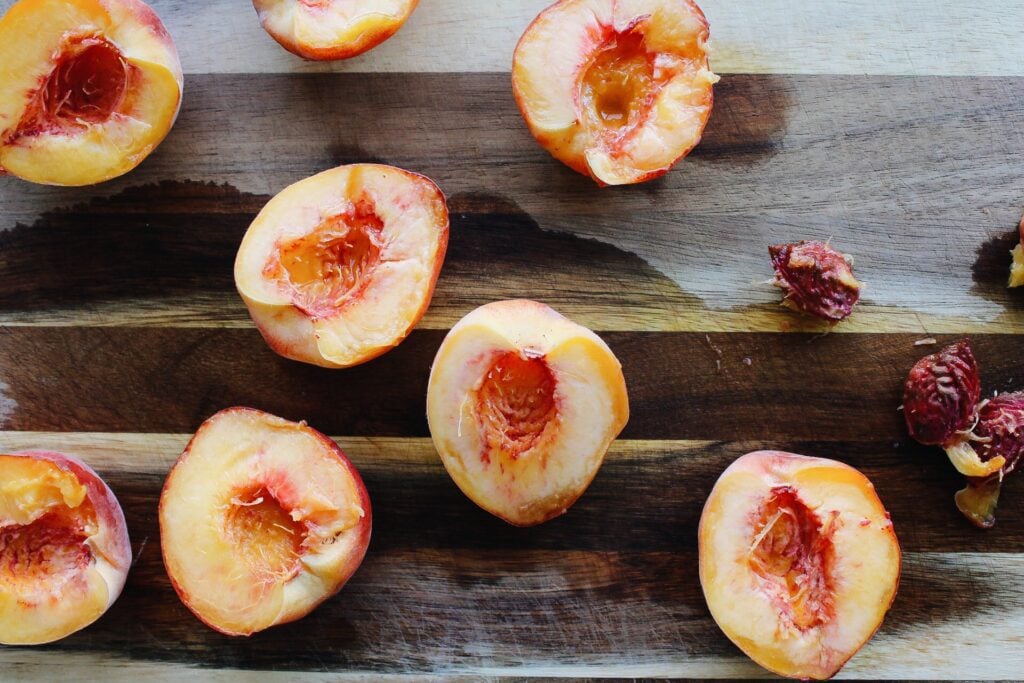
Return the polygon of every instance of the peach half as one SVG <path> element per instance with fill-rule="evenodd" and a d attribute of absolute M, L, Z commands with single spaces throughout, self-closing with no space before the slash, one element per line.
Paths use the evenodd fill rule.
<path fill-rule="evenodd" d="M 707 50 L 709 26 L 702 12 L 691 0 L 560 0 L 542 12 L 526 30 L 515 49 L 513 64 L 514 97 L 532 134 L 555 158 L 604 185 L 637 183 L 663 175 L 698 143 L 713 106 L 712 86 L 719 78 L 709 70 Z"/>
<path fill-rule="evenodd" d="M 1008 285 L 1010 288 L 1024 286 L 1024 218 L 1022 218 L 1019 227 L 1021 242 L 1011 250 L 1012 261 Z"/>
<path fill-rule="evenodd" d="M 118 597 L 126 581 L 132 557 L 125 520 L 120 505 L 109 487 L 88 465 L 73 456 L 47 451 L 29 451 L 0 455 L 0 644 L 29 645 L 55 641 L 86 627 L 102 616 Z"/>
<path fill-rule="evenodd" d="M 741 456 L 723 472 L 708 498 L 699 524 L 699 569 L 701 582 L 710 612 L 724 633 L 755 662 L 779 675 L 804 679 L 829 679 L 865 644 L 879 627 L 896 594 L 901 564 L 900 549 L 890 520 L 870 481 L 857 470 L 836 461 L 774 451 L 760 451 Z"/>
<path fill-rule="evenodd" d="M 163 557 L 169 577 L 182 602 L 204 623 L 227 635 L 246 635 L 303 617 L 342 588 L 364 559 L 371 533 L 370 499 L 357 471 L 334 441 L 302 423 L 294 423 L 254 409 L 236 407 L 221 411 L 204 422 L 170 472 L 160 498 L 159 519 Z"/>
<path fill-rule="evenodd" d="M 296 55 L 311 60 L 336 60 L 350 58 L 372 49 L 396 33 L 416 8 L 419 0 L 252 0 L 263 28 L 284 48 Z"/>
<path fill-rule="evenodd" d="M 582 494 L 596 474 L 612 441 L 624 429 L 629 413 L 626 387 L 620 364 L 608 346 L 592 331 L 567 319 L 545 305 L 524 299 L 486 304 L 469 313 L 452 328 L 438 350 L 428 382 L 427 415 L 432 439 L 445 467 L 459 488 L 478 506 L 516 526 L 536 525 L 564 513 Z"/>
<path fill-rule="evenodd" d="M 131 171 L 156 148 L 171 129 L 179 109 L 184 79 L 174 43 L 156 13 L 140 0 L 18 0 L 0 20 L 0 170 L 36 183 L 77 186 L 102 182 Z"/>
<path fill-rule="evenodd" d="M 269 345 L 281 356 L 325 367 L 342 368 L 368 361 L 400 343 L 421 318 L 429 304 L 447 247 L 449 224 L 445 197 L 433 182 L 421 175 L 384 165 L 358 164 L 331 169 L 293 184 L 274 197 L 256 217 L 240 245 L 235 264 L 235 283 L 254 321 Z"/>

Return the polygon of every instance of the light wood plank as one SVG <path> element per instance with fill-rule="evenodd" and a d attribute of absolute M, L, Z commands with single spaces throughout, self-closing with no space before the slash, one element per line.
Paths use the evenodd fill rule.
<path fill-rule="evenodd" d="M 895 3 L 870 0 L 819 0 L 797 4 L 790 0 L 701 0 L 712 29 L 712 66 L 721 73 L 792 73 L 918 75 L 1024 75 L 1024 46 L 1018 36 L 1024 21 L 1024 4 L 995 0 L 904 0 Z M 251 7 L 245 0 L 151 0 L 178 43 L 186 73 L 243 73 L 340 70 L 362 72 L 509 72 L 512 52 L 521 32 L 551 0 L 425 0 L 397 36 L 360 58 L 332 64 L 306 63 L 283 50 L 263 32 Z M 14 0 L 0 0 L 0 10 L 9 7 Z"/>
<path fill-rule="evenodd" d="M 453 219 L 449 254 L 425 328 L 443 329 L 474 306 L 500 297 L 538 297 L 595 328 L 610 330 L 768 331 L 810 329 L 800 318 L 779 310 L 766 250 L 768 244 L 805 238 L 832 239 L 838 248 L 857 257 L 856 273 L 867 284 L 862 305 L 840 332 L 1024 332 L 1024 295 L 1004 287 L 1024 201 L 1024 79 L 896 78 L 737 76 L 722 80 L 708 134 L 693 154 L 663 180 L 631 188 L 600 188 L 554 161 L 529 138 L 509 94 L 506 76 L 492 75 L 321 75 L 196 76 L 183 114 L 169 140 L 133 174 L 106 185 L 75 190 L 39 187 L 0 177 L 0 324 L 248 325 L 231 280 L 231 262 L 241 234 L 269 196 L 301 177 L 340 163 L 377 160 L 424 172 L 448 192 Z"/>

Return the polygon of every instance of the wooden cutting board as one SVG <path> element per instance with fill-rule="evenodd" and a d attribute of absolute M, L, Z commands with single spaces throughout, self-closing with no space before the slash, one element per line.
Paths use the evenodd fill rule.
<path fill-rule="evenodd" d="M 153 1 L 176 38 L 186 70 L 185 104 L 172 135 L 140 168 L 120 180 L 85 189 L 44 188 L 0 177 L 0 449 L 53 448 L 79 454 L 104 475 L 124 505 L 136 558 L 125 592 L 109 613 L 89 629 L 48 647 L 0 649 L 0 680 L 138 680 L 218 673 L 218 680 L 294 680 L 294 671 L 319 672 L 324 680 L 370 675 L 751 677 L 765 675 L 722 636 L 705 607 L 697 576 L 696 527 L 703 503 L 720 471 L 746 450 L 776 448 L 841 459 L 867 473 L 890 511 L 905 555 L 900 593 L 881 631 L 842 672 L 855 677 L 1019 678 L 1024 663 L 1024 477 L 1007 482 L 995 530 L 979 532 L 962 519 L 951 501 L 960 481 L 941 452 L 911 443 L 897 411 L 905 371 L 930 348 L 914 342 L 931 336 L 941 343 L 971 334 L 987 390 L 1024 388 L 1024 293 L 1003 286 L 1024 202 L 1024 8 L 998 2 L 823 0 L 707 0 L 717 70 L 724 74 L 704 142 L 668 177 L 642 186 L 601 189 L 550 159 L 525 130 L 510 94 L 509 61 L 515 40 L 546 0 L 424 0 L 406 29 L 370 55 L 339 65 L 311 65 L 292 58 L 264 35 L 243 0 Z M 373 500 L 376 525 L 367 560 L 342 593 L 299 622 L 244 639 L 223 637 L 202 625 L 177 600 L 162 566 L 155 510 L 164 476 L 195 428 L 214 411 L 245 404 L 308 423 L 335 436 L 363 474 Z M 447 328 L 476 305 L 510 296 L 536 298 L 600 332 L 624 363 L 633 417 L 589 491 L 566 516 L 534 529 L 512 529 L 471 505 L 446 476 L 428 438 L 423 402 L 430 362 Z M 269 197 L 295 180 L 337 164 L 376 160 L 425 173 L 447 191 L 452 216 L 451 244 L 432 307 L 416 332 L 394 352 L 357 369 L 332 372 L 283 360 L 266 348 L 232 287 L 232 259 L 245 228 Z M 854 318 L 829 334 L 778 307 L 765 249 L 772 242 L 831 237 L 869 286 Z"/>

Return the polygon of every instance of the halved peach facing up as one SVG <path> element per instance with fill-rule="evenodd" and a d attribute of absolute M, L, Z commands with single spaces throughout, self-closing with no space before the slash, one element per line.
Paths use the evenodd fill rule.
<path fill-rule="evenodd" d="M 120 505 L 111 490 L 89 466 L 73 456 L 47 451 L 30 451 L 0 455 L 0 643 L 15 645 L 40 644 L 58 640 L 93 623 L 114 603 L 124 586 L 132 558 L 125 520 Z"/>
<path fill-rule="evenodd" d="M 560 0 L 542 12 L 529 26 L 516 47 L 513 63 L 514 95 L 531 133 L 555 158 L 604 185 L 638 183 L 664 174 L 698 143 L 713 106 L 712 86 L 719 78 L 710 71 L 707 54 L 708 24 L 701 10 L 690 0 Z"/>
<path fill-rule="evenodd" d="M 214 415 L 201 426 L 169 474 L 160 499 L 159 518 L 163 559 L 172 583 L 183 603 L 210 627 L 229 635 L 246 635 L 305 616 L 326 599 L 337 593 L 359 567 L 367 550 L 371 531 L 370 499 L 358 473 L 334 441 L 302 423 L 295 423 L 249 408 L 229 408 Z"/>
<path fill-rule="evenodd" d="M 1024 218 L 1022 218 L 1019 228 L 1021 243 L 1017 244 L 1011 252 L 1012 256 L 1012 262 L 1008 286 L 1012 288 L 1024 285 Z"/>
<path fill-rule="evenodd" d="M 606 451 L 628 421 L 628 398 L 621 366 L 609 347 L 592 331 L 567 319 L 544 304 L 523 300 L 488 303 L 465 316 L 450 331 L 436 354 L 428 385 L 427 416 L 433 441 L 449 474 L 462 491 L 480 507 L 516 526 L 536 525 L 564 513 L 586 489 L 602 464 Z"/>
<path fill-rule="evenodd" d="M 18 0 L 0 20 L 0 170 L 36 183 L 77 186 L 98 183 L 131 171 L 156 148 L 171 129 L 180 107 L 183 79 L 175 44 L 154 11 L 140 0 Z"/>
<path fill-rule="evenodd" d="M 370 360 L 400 343 L 421 318 L 429 304 L 447 247 L 449 224 L 445 198 L 435 184 L 423 176 L 385 165 L 359 164 L 332 169 L 293 184 L 274 197 L 257 216 L 242 241 L 235 263 L 235 283 L 255 323 L 270 346 L 281 356 L 326 367 L 347 367 Z"/>
<path fill-rule="evenodd" d="M 701 584 L 712 616 L 727 636 L 758 664 L 780 675 L 805 679 L 825 679 L 834 675 L 875 633 L 895 597 L 901 566 L 900 550 L 891 522 L 870 481 L 857 470 L 836 461 L 773 451 L 759 451 L 742 456 L 723 472 L 707 500 L 699 525 L 699 563 Z"/>
<path fill-rule="evenodd" d="M 252 0 L 262 26 L 282 47 L 303 58 L 313 60 L 338 60 L 356 56 L 380 44 L 397 32 L 416 8 L 419 0 Z"/>

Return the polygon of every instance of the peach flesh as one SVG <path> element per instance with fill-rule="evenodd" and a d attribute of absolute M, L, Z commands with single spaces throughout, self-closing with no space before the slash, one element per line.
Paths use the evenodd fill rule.
<path fill-rule="evenodd" d="M 251 567 L 254 575 L 268 581 L 275 581 L 291 577 L 299 570 L 301 551 L 307 530 L 306 525 L 295 522 L 289 513 L 264 486 L 233 497 L 224 523 L 228 538 L 235 546 L 241 559 Z"/>
<path fill-rule="evenodd" d="M 534 526 L 565 513 L 586 490 L 602 464 L 609 447 L 629 420 L 628 398 L 622 368 L 609 347 L 595 333 L 533 300 L 496 301 L 473 310 L 454 325 L 440 346 L 431 369 L 427 394 L 427 417 L 432 440 L 450 477 L 469 499 L 488 512 L 516 526 Z"/>
<path fill-rule="evenodd" d="M 503 453 L 514 459 L 541 443 L 549 425 L 556 423 L 558 413 L 554 399 L 555 379 L 547 363 L 541 358 L 525 358 L 514 352 L 505 352 L 496 359 L 486 374 L 476 396 L 477 410 L 485 442 L 485 449 L 481 456 L 484 462 L 490 462 L 491 453 Z"/>
<path fill-rule="evenodd" d="M 130 71 L 119 48 L 103 38 L 89 37 L 67 42 L 53 69 L 34 96 L 14 134 L 16 136 L 36 134 L 44 130 L 80 128 L 106 121 L 122 104 L 129 85 Z"/>
<path fill-rule="evenodd" d="M 371 200 L 365 198 L 355 204 L 350 211 L 326 219 L 311 233 L 279 245 L 277 253 L 266 265 L 263 272 L 269 277 L 277 277 L 291 289 L 293 304 L 310 315 L 326 316 L 338 311 L 346 301 L 357 294 L 367 275 L 380 263 L 381 255 L 383 223 L 374 211 Z"/>
<path fill-rule="evenodd" d="M 228 408 L 205 421 L 169 473 L 160 500 L 159 515 L 162 557 L 171 583 L 184 605 L 211 628 L 229 635 L 247 635 L 301 618 L 339 591 L 357 569 L 366 553 L 372 527 L 370 499 L 358 473 L 335 442 L 306 425 L 247 408 Z"/>
<path fill-rule="evenodd" d="M 31 645 L 56 641 L 91 624 L 108 609 L 121 592 L 132 557 L 124 516 L 116 497 L 94 471 L 75 457 L 50 451 L 28 451 L 12 454 L 0 454 L 0 644 Z"/>
<path fill-rule="evenodd" d="M 709 495 L 700 519 L 698 535 L 700 581 L 711 615 L 727 637 L 758 664 L 779 675 L 804 679 L 830 679 L 874 635 L 891 606 L 898 587 L 901 565 L 900 548 L 891 521 L 870 480 L 859 471 L 837 461 L 776 451 L 757 451 L 738 458 L 722 473 Z"/>
<path fill-rule="evenodd" d="M 647 113 L 655 92 L 665 78 L 655 78 L 654 55 L 645 49 L 643 34 L 631 31 L 612 35 L 584 73 L 581 82 L 580 97 L 584 112 L 591 117 L 595 128 L 611 135 L 623 134 L 636 126 Z"/>
<path fill-rule="evenodd" d="M 96 525 L 95 513 L 90 502 L 86 500 L 73 512 L 67 508 L 52 512 L 26 525 L 14 525 L 0 530 L 0 573 L 24 601 L 42 601 L 61 591 L 61 586 L 74 582 L 91 561 L 92 554 L 85 542 L 89 535 L 85 528 Z"/>
<path fill-rule="evenodd" d="M 791 486 L 780 486 L 773 488 L 771 497 L 765 500 L 756 514 L 756 534 L 749 558 L 750 568 L 762 580 L 761 589 L 771 596 L 788 622 L 802 631 L 821 626 L 833 618 L 831 567 L 834 553 L 831 525 L 825 526 L 817 514 L 802 501 L 796 491 Z"/>

